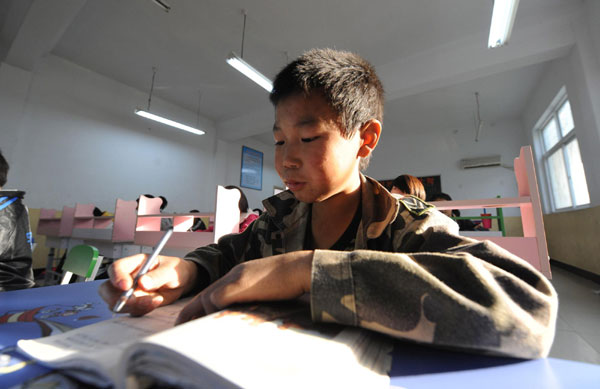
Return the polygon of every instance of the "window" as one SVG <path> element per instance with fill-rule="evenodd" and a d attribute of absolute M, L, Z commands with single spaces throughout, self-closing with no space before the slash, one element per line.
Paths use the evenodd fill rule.
<path fill-rule="evenodd" d="M 579 145 L 574 131 L 575 127 L 572 115 L 571 107 L 564 87 L 540 121 L 541 125 L 536 130 L 536 136 L 541 153 L 541 160 L 546 179 L 547 191 L 550 197 L 549 201 L 553 210 L 560 210 L 576 208 L 590 203 L 590 199 L 583 165 L 580 154 Z"/>

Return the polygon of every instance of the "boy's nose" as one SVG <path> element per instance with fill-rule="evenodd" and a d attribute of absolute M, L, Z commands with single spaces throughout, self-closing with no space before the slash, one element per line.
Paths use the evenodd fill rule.
<path fill-rule="evenodd" d="M 300 167 L 300 162 L 298 159 L 292 158 L 285 158 L 283 164 L 285 168 L 296 168 Z"/>
<path fill-rule="evenodd" d="M 296 147 L 286 147 L 286 148 L 283 154 L 283 166 L 286 168 L 297 168 L 301 166 L 301 161 L 298 155 L 298 152 Z"/>

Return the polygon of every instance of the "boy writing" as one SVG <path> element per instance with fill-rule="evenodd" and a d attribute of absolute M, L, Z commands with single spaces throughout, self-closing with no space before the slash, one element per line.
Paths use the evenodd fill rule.
<path fill-rule="evenodd" d="M 375 181 L 361 174 L 380 138 L 383 112 L 383 89 L 371 65 L 355 54 L 325 49 L 310 51 L 288 65 L 277 75 L 270 98 L 275 107 L 275 168 L 289 190 L 264 201 L 266 211 L 244 233 L 225 236 L 216 244 L 196 249 L 184 258 L 161 257 L 156 267 L 140 279 L 140 288 L 125 308 L 133 314 L 140 315 L 189 293 L 201 292 L 181 311 L 178 323 L 216 311 L 237 302 L 292 299 L 310 291 L 312 318 L 316 321 L 329 321 L 364 327 L 397 337 L 446 346 L 531 358 L 547 355 L 553 338 L 557 306 L 556 295 L 549 281 L 526 263 L 491 243 L 460 237 L 455 223 L 425 203 L 413 198 L 397 200 Z M 132 285 L 132 275 L 144 260 L 143 254 L 117 260 L 109 271 L 111 279 L 102 285 L 100 293 L 110 306 Z"/>

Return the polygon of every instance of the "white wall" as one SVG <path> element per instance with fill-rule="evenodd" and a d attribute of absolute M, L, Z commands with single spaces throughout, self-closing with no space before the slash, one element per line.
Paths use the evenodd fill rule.
<path fill-rule="evenodd" d="M 598 61 L 600 61 L 600 23 L 598 23 L 600 16 L 600 3 L 596 0 L 585 0 L 584 5 L 584 12 L 586 19 L 585 23 L 589 29 L 589 34 L 592 41 L 595 47 L 594 51 Z"/>
<path fill-rule="evenodd" d="M 22 119 L 31 80 L 31 73 L 0 62 L 0 147 L 5 158 L 10 162 L 15 149 L 17 145 L 20 134 L 18 130 Z"/>
<path fill-rule="evenodd" d="M 0 147 L 11 165 L 6 188 L 18 188 L 27 191 L 26 202 L 31 208 L 60 208 L 77 203 L 93 203 L 105 210 L 114 210 L 115 198 L 134 199 L 141 193 L 164 195 L 169 201 L 168 211 L 186 211 L 195 208 L 205 211 L 213 209 L 216 183 L 239 183 L 241 145 L 217 142 L 214 126 L 209 120 L 202 119 L 200 125 L 207 133 L 201 136 L 186 133 L 134 115 L 133 111 L 136 106 L 146 107 L 148 95 L 55 56 L 48 56 L 41 61 L 33 72 L 27 72 L 3 63 L 0 68 Z M 196 114 L 153 97 L 151 111 L 192 125 L 196 124 Z M 252 206 L 258 206 L 258 199 L 272 194 L 273 178 L 272 160 L 265 145 L 248 145 L 265 153 L 264 192 L 246 191 Z M 227 166 L 226 175 L 219 169 Z"/>
<path fill-rule="evenodd" d="M 460 166 L 460 159 L 497 155 L 501 155 L 503 165 L 512 167 L 514 158 L 518 156 L 520 147 L 527 142 L 522 129 L 521 124 L 518 120 L 507 119 L 486 127 L 482 131 L 479 141 L 475 142 L 475 128 L 471 125 L 462 129 L 440 128 L 399 128 L 391 124 L 383 129 L 381 140 L 374 153 L 367 174 L 377 179 L 392 179 L 401 174 L 410 174 L 416 176 L 441 175 L 442 191 L 449 194 L 455 199 L 469 199 L 517 196 L 517 189 L 514 172 L 504 167 L 493 167 L 462 170 Z M 505 215 L 510 216 L 517 215 L 519 211 L 506 209 Z"/>
<path fill-rule="evenodd" d="M 533 131 L 537 123 L 559 91 L 561 87 L 565 86 L 571 103 L 576 135 L 579 143 L 590 196 L 591 206 L 600 205 L 600 158 L 598 154 L 600 147 L 600 55 L 596 51 L 599 46 L 592 43 L 590 32 L 599 30 L 590 28 L 588 14 L 573 22 L 573 27 L 576 31 L 576 45 L 566 57 L 553 61 L 543 75 L 522 116 L 522 121 L 527 137 L 533 142 Z M 588 7 L 591 11 L 596 12 L 597 20 L 600 16 L 600 7 Z M 542 190 L 546 189 L 543 175 L 540 184 Z M 549 206 L 546 201 L 545 210 L 549 212 Z M 538 171 L 542 171 L 538 161 Z"/>
<path fill-rule="evenodd" d="M 274 164 L 274 150 L 273 146 L 266 145 L 249 138 L 240 141 L 228 142 L 217 140 L 217 165 L 216 170 L 217 184 L 225 186 L 228 185 L 235 185 L 240 187 L 241 160 L 242 146 L 246 146 L 259 151 L 263 152 L 263 165 L 262 190 L 258 190 L 247 188 L 241 188 L 247 197 L 250 209 L 258 208 L 263 210 L 262 200 L 263 200 L 273 195 L 273 186 L 284 187 L 284 186 L 275 169 Z"/>

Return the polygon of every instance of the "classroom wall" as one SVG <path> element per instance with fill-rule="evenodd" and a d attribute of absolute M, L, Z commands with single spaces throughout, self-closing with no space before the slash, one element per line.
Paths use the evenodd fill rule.
<path fill-rule="evenodd" d="M 600 270 L 600 258 L 597 245 L 597 225 L 593 224 L 598 217 L 598 205 L 600 205 L 600 159 L 598 152 L 600 144 L 600 31 L 596 22 L 600 17 L 600 7 L 592 2 L 586 2 L 583 14 L 573 20 L 572 27 L 575 32 L 576 44 L 566 57 L 553 61 L 547 68 L 523 113 L 521 120 L 529 142 L 533 142 L 533 130 L 541 117 L 562 86 L 565 86 L 571 103 L 576 134 L 578 139 L 585 170 L 591 202 L 589 207 L 575 211 L 551 213 L 548 201 L 544 200 L 545 226 L 550 258 L 599 274 Z M 538 160 L 537 169 L 539 173 L 540 189 L 543 199 L 548 199 L 546 177 L 542 174 Z"/>
<path fill-rule="evenodd" d="M 247 197 L 250 209 L 258 208 L 263 209 L 262 201 L 273 194 L 273 186 L 284 187 L 284 186 L 275 169 L 274 164 L 274 147 L 271 145 L 267 145 L 252 139 L 247 138 L 241 141 L 231 142 L 227 142 L 220 140 L 217 141 L 217 164 L 216 171 L 217 183 L 221 185 L 233 185 L 240 186 L 242 146 L 246 146 L 263 152 L 263 175 L 262 190 L 246 188 L 241 188 Z"/>
<path fill-rule="evenodd" d="M 18 131 L 26 104 L 27 97 L 32 75 L 31 73 L 9 65 L 0 62 L 0 118 L 0 148 L 8 161 L 12 161 L 12 156 L 17 144 L 20 135 Z"/>
<path fill-rule="evenodd" d="M 584 0 L 584 14 L 586 18 L 585 24 L 589 29 L 589 35 L 591 40 L 594 47 L 593 51 L 596 56 L 598 61 L 600 61 L 600 23 L 598 23 L 598 19 L 600 16 L 600 3 L 596 0 Z"/>
<path fill-rule="evenodd" d="M 2 62 L 0 68 L 0 145 L 11 166 L 7 187 L 26 190 L 26 202 L 30 208 L 59 208 L 79 202 L 95 204 L 104 210 L 113 210 L 116 198 L 135 199 L 139 194 L 150 193 L 167 197 L 169 204 L 167 211 L 184 212 L 194 208 L 204 211 L 214 210 L 215 188 L 218 183 L 239 184 L 241 145 L 218 141 L 213 123 L 205 118 L 200 118 L 200 125 L 207 133 L 201 136 L 186 133 L 134 115 L 135 106 L 146 107 L 148 92 L 137 90 L 50 54 L 39 62 L 33 72 L 27 72 Z M 251 204 L 258 206 L 258 199 L 271 195 L 274 180 L 270 147 L 259 143 L 250 146 L 265 153 L 265 184 L 262 191 L 247 192 Z M 192 125 L 196 125 L 197 115 L 153 96 L 151 110 Z M 220 169 L 227 165 L 226 176 Z M 237 178 L 233 171 L 237 165 Z"/>
<path fill-rule="evenodd" d="M 600 241 L 598 238 L 598 231 L 600 231 L 600 206 L 574 211 L 548 214 L 544 215 L 544 221 L 547 238 L 549 254 L 551 258 L 568 264 L 597 275 L 600 275 Z"/>
<path fill-rule="evenodd" d="M 473 124 L 460 128 L 419 128 L 416 123 L 409 129 L 395 123 L 385 123 L 380 142 L 373 155 L 367 174 L 377 179 L 392 179 L 401 174 L 409 174 L 417 176 L 441 175 L 442 190 L 456 199 L 494 198 L 498 195 L 505 197 L 513 197 L 518 195 L 514 171 L 509 168 L 518 155 L 521 146 L 527 144 L 521 122 L 515 119 L 505 119 L 483 129 L 479 142 L 475 142 L 475 130 Z M 503 167 L 489 167 L 464 170 L 460 168 L 460 159 L 479 157 L 500 154 Z M 519 216 L 519 210 L 506 208 L 505 216 Z M 465 210 L 465 215 L 477 214 L 477 211 Z"/>

